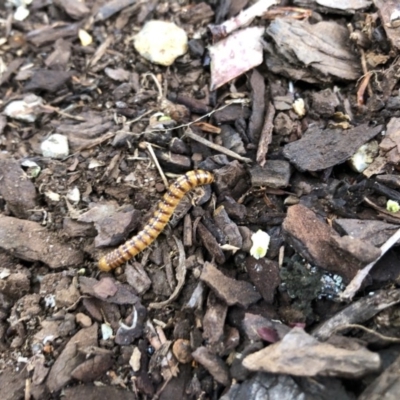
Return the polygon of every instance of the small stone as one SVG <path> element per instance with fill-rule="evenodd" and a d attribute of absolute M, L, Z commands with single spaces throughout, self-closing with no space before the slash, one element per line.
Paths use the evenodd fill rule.
<path fill-rule="evenodd" d="M 69 154 L 69 149 L 67 137 L 63 135 L 59 134 L 53 134 L 47 138 L 43 143 L 42 141 L 41 147 L 42 155 L 45 157 L 60 159 L 66 158 Z"/>
<path fill-rule="evenodd" d="M 173 346 L 172 351 L 177 360 L 181 363 L 184 364 L 191 362 L 193 358 L 191 354 L 192 350 L 189 341 L 184 339 L 178 339 L 174 342 Z"/>
<path fill-rule="evenodd" d="M 166 66 L 172 65 L 176 58 L 186 53 L 188 46 L 188 41 L 187 36 L 184 30 L 173 23 L 163 21 L 153 20 L 146 23 L 142 30 L 138 34 L 135 38 L 134 44 L 135 48 L 139 53 L 141 55 L 152 63 L 160 64 Z"/>
<path fill-rule="evenodd" d="M 78 313 L 75 318 L 76 318 L 76 322 L 83 328 L 87 328 L 91 326 L 92 325 L 92 321 L 90 317 L 82 313 Z"/>
<path fill-rule="evenodd" d="M 12 118 L 27 122 L 34 122 L 37 118 L 42 112 L 41 107 L 43 103 L 43 99 L 42 98 L 32 94 L 25 96 L 23 100 L 17 100 L 9 103 L 4 110 L 4 114 L 9 117 Z"/>

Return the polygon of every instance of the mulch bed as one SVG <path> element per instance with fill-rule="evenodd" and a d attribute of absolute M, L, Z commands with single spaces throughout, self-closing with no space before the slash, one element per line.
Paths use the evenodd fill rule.
<path fill-rule="evenodd" d="M 254 5 L 247 0 L 205 1 L 59 0 L 7 1 L 0 3 L 0 398 L 5 399 L 236 399 L 355 399 L 398 398 L 400 358 L 399 312 L 400 174 L 400 101 L 398 80 L 400 37 L 399 13 L 394 2 L 372 1 L 260 1 Z M 154 56 L 140 52 L 137 37 L 151 20 L 173 22 L 188 39 L 183 51 L 164 63 L 156 57 L 168 56 L 169 47 Z M 151 243 L 142 232 L 158 209 L 173 210 L 175 191 L 189 192 L 176 196 L 177 207 L 161 234 Z M 98 260 L 134 237 L 116 256 L 122 260 L 136 246 L 144 251 L 108 271 L 99 269 Z M 209 171 L 212 184 L 195 174 L 183 175 L 196 170 Z M 170 203 L 158 204 L 167 191 Z M 167 190 L 179 178 L 179 185 Z"/>

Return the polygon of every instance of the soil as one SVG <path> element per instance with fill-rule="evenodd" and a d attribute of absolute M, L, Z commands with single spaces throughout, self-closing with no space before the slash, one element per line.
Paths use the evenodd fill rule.
<path fill-rule="evenodd" d="M 283 1 L 245 21 L 253 2 L 243 0 L 176 1 L 36 0 L 30 2 L 3 1 L 0 6 L 0 398 L 4 399 L 207 399 L 347 399 L 398 398 L 400 279 L 399 261 L 400 187 L 400 109 L 398 80 L 400 33 L 393 2 L 349 1 L 346 7 L 327 1 Z M 188 38 L 188 47 L 167 66 L 140 53 L 134 44 L 136 36 L 150 19 L 171 22 L 183 29 Z M 157 231 L 161 220 L 171 212 L 172 218 L 152 244 L 148 233 Z M 241 32 L 256 27 L 245 34 L 262 35 L 252 43 L 240 43 Z M 28 12 L 24 19 L 16 15 L 16 3 Z M 106 256 L 120 245 L 116 263 Z M 247 47 L 262 59 L 240 51 Z M 108 261 L 99 268 L 99 261 L 104 255 Z"/>

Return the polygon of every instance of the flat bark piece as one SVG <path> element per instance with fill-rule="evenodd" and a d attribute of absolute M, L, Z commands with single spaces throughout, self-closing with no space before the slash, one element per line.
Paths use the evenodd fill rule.
<path fill-rule="evenodd" d="M 335 80 L 355 80 L 359 78 L 361 72 L 359 58 L 349 45 L 349 34 L 347 28 L 335 22 L 329 21 L 323 21 L 316 24 L 311 24 L 307 21 L 302 21 L 279 18 L 272 21 L 266 32 L 275 41 L 275 55 L 281 57 L 283 64 L 280 71 L 274 64 L 269 62 L 269 57 L 267 56 L 267 65 L 274 73 L 281 73 L 285 72 L 285 63 L 290 67 L 286 72 L 286 77 L 291 75 L 290 68 L 298 67 L 300 69 L 304 69 L 314 73 L 317 76 L 311 80 L 318 79 L 323 82 L 331 82 Z"/>
<path fill-rule="evenodd" d="M 96 288 L 100 287 L 99 286 L 99 281 L 93 278 L 85 277 L 81 276 L 79 279 L 80 289 L 83 294 L 87 294 L 109 303 L 118 304 L 135 304 L 139 302 L 139 298 L 137 296 L 134 290 L 130 285 L 126 284 L 122 284 L 114 279 L 114 284 L 117 289 L 114 295 L 106 295 L 103 293 L 97 293 Z"/>
<path fill-rule="evenodd" d="M 101 399 L 124 400 L 136 400 L 137 396 L 133 392 L 126 390 L 122 390 L 112 386 L 97 386 L 90 384 L 85 385 L 80 385 L 73 387 L 65 388 L 63 392 L 65 400 L 97 400 Z"/>
<path fill-rule="evenodd" d="M 215 90 L 231 80 L 241 75 L 247 71 L 261 64 L 263 60 L 263 53 L 261 39 L 264 32 L 264 28 L 258 27 L 248 27 L 233 33 L 211 46 L 209 46 L 209 51 L 211 59 L 211 82 L 210 89 Z"/>
<path fill-rule="evenodd" d="M 201 240 L 204 246 L 207 250 L 215 259 L 218 264 L 223 264 L 225 261 L 225 256 L 216 239 L 206 227 L 200 222 L 197 227 L 198 232 L 198 236 Z"/>
<path fill-rule="evenodd" d="M 293 328 L 282 340 L 244 358 L 243 365 L 250 370 L 299 376 L 324 376 L 348 378 L 359 378 L 368 374 L 379 370 L 381 366 L 380 356 L 364 348 L 352 350 L 336 347 L 327 343 L 322 343 L 308 334 L 302 328 Z"/>
<path fill-rule="evenodd" d="M 280 277 L 280 273 L 278 264 L 274 261 L 263 258 L 257 260 L 253 257 L 247 257 L 244 263 L 251 280 L 257 289 L 264 299 L 268 304 L 272 304 L 273 302 L 275 291 L 281 282 Z"/>
<path fill-rule="evenodd" d="M 235 280 L 226 276 L 216 268 L 215 268 L 213 264 L 206 262 L 204 265 L 200 279 L 206 283 L 215 293 L 220 298 L 224 300 L 229 305 L 234 305 L 236 304 L 244 308 L 248 308 L 252 304 L 261 299 L 260 294 L 254 290 L 254 287 L 248 282 Z"/>
<path fill-rule="evenodd" d="M 344 162 L 348 159 L 365 143 L 380 133 L 383 129 L 382 125 L 371 127 L 367 124 L 363 124 L 352 129 L 345 131 L 338 129 L 329 129 L 325 130 L 317 129 L 307 135 L 307 133 L 299 140 L 285 145 L 283 152 L 284 156 L 301 171 L 316 171 L 323 170 Z"/>
<path fill-rule="evenodd" d="M 77 0 L 56 0 L 55 3 L 58 7 L 62 8 L 71 18 L 78 20 L 84 18 L 90 11 L 88 7 L 84 4 L 84 2 Z"/>
<path fill-rule="evenodd" d="M 265 108 L 265 85 L 264 76 L 259 73 L 255 68 L 251 74 L 250 81 L 249 81 L 251 89 L 252 101 L 252 109 L 248 129 L 248 135 L 252 143 L 257 143 L 259 139 L 264 120 Z"/>
<path fill-rule="evenodd" d="M 203 338 L 207 340 L 211 344 L 219 344 L 223 339 L 224 332 L 225 320 L 227 313 L 228 307 L 226 303 L 217 298 L 214 292 L 210 291 L 207 301 L 207 307 L 206 312 L 203 319 Z"/>
<path fill-rule="evenodd" d="M 220 358 L 216 355 L 210 352 L 207 348 L 203 347 L 198 347 L 192 354 L 193 358 L 205 368 L 214 378 L 218 382 L 225 386 L 229 386 L 231 381 L 228 368 L 225 362 Z"/>
<path fill-rule="evenodd" d="M 395 361 L 378 376 L 375 380 L 371 382 L 361 394 L 358 398 L 358 400 L 367 400 L 383 398 L 383 399 L 394 400 L 398 398 L 400 390 L 400 381 L 398 373 L 400 369 L 400 356 L 398 356 Z"/>
<path fill-rule="evenodd" d="M 383 151 L 388 162 L 392 164 L 398 164 L 400 161 L 400 118 L 391 118 L 387 126 L 387 130 L 385 135 L 378 147 Z"/>
<path fill-rule="evenodd" d="M 257 342 L 261 338 L 259 333 L 263 330 L 267 330 L 278 340 L 283 338 L 291 329 L 286 325 L 273 318 L 266 318 L 260 315 L 246 313 L 243 320 L 242 324 L 245 334 L 249 340 L 253 342 Z M 277 341 L 275 340 L 270 342 Z"/>
<path fill-rule="evenodd" d="M 383 28 L 385 29 L 386 34 L 388 38 L 391 42 L 393 46 L 399 49 L 400 47 L 400 27 L 398 15 L 398 2 L 395 0 L 374 0 L 374 3 L 378 10 L 379 15 L 381 19 Z"/>
<path fill-rule="evenodd" d="M 291 168 L 289 163 L 284 160 L 268 160 L 264 162 L 264 166 L 258 166 L 253 167 L 250 171 L 251 179 L 251 183 L 253 187 L 257 187 L 264 186 L 272 188 L 284 188 L 288 186 L 291 173 Z"/>
<path fill-rule="evenodd" d="M 52 25 L 44 25 L 34 30 L 29 31 L 26 36 L 26 39 L 38 47 L 50 43 L 54 43 L 57 39 L 64 38 L 77 38 L 80 27 L 79 23 L 72 24 L 70 23 L 60 23 Z"/>
<path fill-rule="evenodd" d="M 292 245 L 294 249 L 312 264 L 322 268 L 330 272 L 339 274 L 348 280 L 352 279 L 362 264 L 353 258 L 345 259 L 343 254 L 334 247 L 331 242 L 331 236 L 339 236 L 331 227 L 320 220 L 314 212 L 300 204 L 289 207 L 288 212 L 283 224 L 283 229 L 288 243 Z"/>
<path fill-rule="evenodd" d="M 77 366 L 85 361 L 86 355 L 79 350 L 91 346 L 97 346 L 98 324 L 94 323 L 91 327 L 78 331 L 69 341 L 51 368 L 46 384 L 50 392 L 58 391 L 68 384 L 72 379 L 71 373 Z"/>
<path fill-rule="evenodd" d="M 359 324 L 370 319 L 380 312 L 399 303 L 400 301 L 400 289 L 392 289 L 378 291 L 371 295 L 360 299 L 333 316 L 313 331 L 314 336 L 321 340 L 326 340 L 336 332 L 338 328 L 352 324 Z"/>
<path fill-rule="evenodd" d="M 47 228 L 38 223 L 32 221 L 22 220 L 11 217 L 0 216 L 0 249 L 10 252 L 16 257 L 20 258 L 27 261 L 41 261 L 53 269 L 70 266 L 78 268 L 82 264 L 84 256 L 82 251 L 75 249 L 61 238 L 54 232 L 50 232 Z"/>
<path fill-rule="evenodd" d="M 34 74 L 29 82 L 25 85 L 24 90 L 25 91 L 44 90 L 53 93 L 59 89 L 70 79 L 72 75 L 71 71 L 61 71 L 45 69 L 38 69 Z"/>
<path fill-rule="evenodd" d="M 32 210 L 37 206 L 37 196 L 35 186 L 22 169 L 19 162 L 13 159 L 0 157 L 0 168 L 1 174 L 0 195 L 5 201 L 12 214 L 19 218 L 27 219 L 32 214 Z"/>
<path fill-rule="evenodd" d="M 0 395 L 2 400 L 13 400 L 22 399 L 24 396 L 25 384 L 25 380 L 28 378 L 29 374 L 26 368 L 17 369 L 15 368 L 4 367 L 4 369 L 0 375 Z"/>
<path fill-rule="evenodd" d="M 215 211 L 213 216 L 216 224 L 218 228 L 220 228 L 228 240 L 229 245 L 236 247 L 240 249 L 243 243 L 242 237 L 239 230 L 237 225 L 230 219 L 224 207 L 225 206 L 220 205 Z"/>
<path fill-rule="evenodd" d="M 381 250 L 373 246 L 368 242 L 348 236 L 339 237 L 335 236 L 331 238 L 331 243 L 339 249 L 353 256 L 366 265 L 378 259 L 381 254 Z"/>
<path fill-rule="evenodd" d="M 96 20 L 100 20 L 101 21 L 105 20 L 109 18 L 113 15 L 117 13 L 127 7 L 135 3 L 138 0 L 113 0 L 106 2 L 99 10 L 96 16 Z"/>
<path fill-rule="evenodd" d="M 64 70 L 66 69 L 71 55 L 71 42 L 62 39 L 58 39 L 54 45 L 54 51 L 46 58 L 45 63 L 47 67 L 51 69 Z"/>
<path fill-rule="evenodd" d="M 84 382 L 90 382 L 95 380 L 99 378 L 109 370 L 113 365 L 113 360 L 112 353 L 105 351 L 104 353 L 96 354 L 95 356 L 88 359 L 84 362 L 79 365 L 71 372 L 71 376 L 75 379 Z"/>
<path fill-rule="evenodd" d="M 316 399 L 325 400 L 329 399 L 354 400 L 354 394 L 348 393 L 342 384 L 338 379 L 330 378 L 319 378 L 315 379 L 303 378 L 294 378 L 290 376 L 264 373 L 259 372 L 253 375 L 249 378 L 238 379 L 239 383 L 233 384 L 230 388 L 219 400 L 280 399 L 300 400 L 309 399 Z"/>
<path fill-rule="evenodd" d="M 342 219 L 341 218 L 333 220 L 333 225 L 335 229 L 345 234 L 364 241 L 368 241 L 372 246 L 379 247 L 384 243 L 398 230 L 398 225 L 387 223 L 382 221 L 374 220 Z M 399 240 L 396 244 L 400 244 Z"/>

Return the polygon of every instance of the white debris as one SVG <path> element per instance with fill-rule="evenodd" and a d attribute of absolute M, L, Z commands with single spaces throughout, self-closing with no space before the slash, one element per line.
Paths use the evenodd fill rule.
<path fill-rule="evenodd" d="M 60 194 L 54 192 L 50 190 L 44 192 L 45 196 L 49 198 L 51 200 L 56 202 L 60 201 L 61 197 Z"/>
<path fill-rule="evenodd" d="M 35 162 L 28 159 L 26 160 L 24 160 L 21 164 L 21 166 L 28 168 L 28 170 L 27 175 L 31 178 L 36 178 L 40 173 L 41 169 L 39 165 Z"/>
<path fill-rule="evenodd" d="M 101 326 L 102 338 L 103 340 L 107 340 L 111 338 L 113 335 L 113 331 L 110 325 L 103 323 Z"/>
<path fill-rule="evenodd" d="M 6 116 L 23 121 L 28 122 L 34 122 L 37 118 L 42 113 L 42 109 L 43 99 L 33 94 L 28 94 L 30 95 L 25 96 L 23 100 L 18 100 L 10 102 L 6 107 L 3 112 Z"/>
<path fill-rule="evenodd" d="M 360 173 L 369 167 L 378 155 L 379 151 L 378 141 L 373 140 L 361 146 L 351 158 L 349 161 L 351 166 L 353 170 Z"/>
<path fill-rule="evenodd" d="M 63 135 L 59 134 L 54 134 L 50 136 L 43 142 L 42 141 L 41 148 L 43 156 L 51 158 L 60 159 L 66 158 L 69 154 L 69 149 L 67 137 Z"/>
<path fill-rule="evenodd" d="M 186 53 L 188 48 L 188 39 L 185 31 L 173 23 L 157 20 L 153 20 L 146 23 L 140 32 L 136 36 L 134 42 L 135 49 L 146 59 L 153 63 L 160 64 L 166 66 L 172 65 L 176 58 Z"/>
<path fill-rule="evenodd" d="M 18 6 L 14 14 L 14 19 L 17 21 L 22 21 L 26 19 L 29 15 L 30 13 L 28 9 L 24 6 Z"/>
<path fill-rule="evenodd" d="M 66 196 L 68 200 L 69 200 L 74 203 L 78 203 L 80 200 L 80 192 L 78 188 L 78 187 L 74 186 L 71 190 L 69 190 Z"/>
<path fill-rule="evenodd" d="M 298 100 L 295 100 L 292 107 L 296 114 L 301 118 L 305 116 L 306 112 L 305 103 L 304 104 L 304 99 L 300 98 L 296 99 Z"/>
<path fill-rule="evenodd" d="M 258 230 L 257 232 L 252 235 L 251 239 L 253 244 L 250 250 L 250 254 L 256 259 L 264 258 L 268 250 L 270 241 L 270 235 L 262 230 Z"/>

